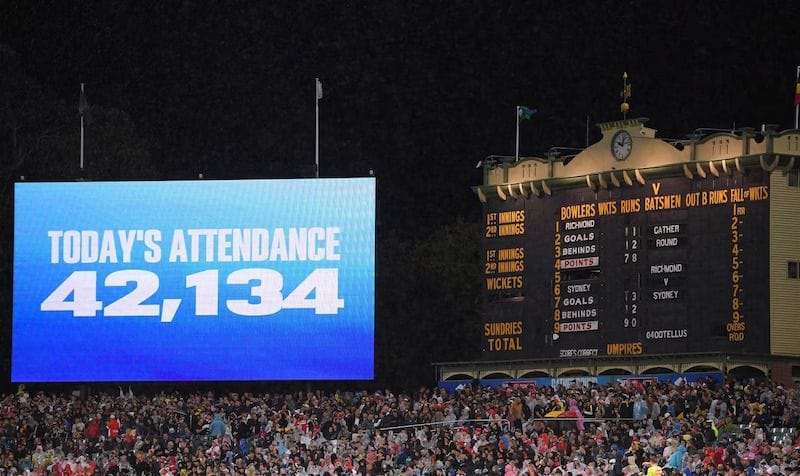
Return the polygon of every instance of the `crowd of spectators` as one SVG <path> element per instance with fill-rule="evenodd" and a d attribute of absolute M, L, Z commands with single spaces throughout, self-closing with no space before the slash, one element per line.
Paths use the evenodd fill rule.
<path fill-rule="evenodd" d="M 492 389 L 470 384 L 451 394 L 437 388 L 405 393 L 391 391 L 263 393 L 172 392 L 149 395 L 124 391 L 86 395 L 20 391 L 3 396 L 0 419 L 0 474 L 67 475 L 338 475 L 342 474 L 463 475 L 635 475 L 709 475 L 800 474 L 800 445 L 797 438 L 799 392 L 770 382 L 686 382 L 680 379 L 671 383 L 632 380 L 606 385 L 572 383 L 554 388 L 523 384 Z"/>

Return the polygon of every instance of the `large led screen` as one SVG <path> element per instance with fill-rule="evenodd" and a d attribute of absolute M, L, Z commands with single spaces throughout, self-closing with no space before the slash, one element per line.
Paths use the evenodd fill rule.
<path fill-rule="evenodd" d="M 12 381 L 20 382 L 303 380 L 373 378 L 374 322 L 375 180 L 370 178 L 345 179 L 129 182 L 17 183 L 15 189 Z"/>

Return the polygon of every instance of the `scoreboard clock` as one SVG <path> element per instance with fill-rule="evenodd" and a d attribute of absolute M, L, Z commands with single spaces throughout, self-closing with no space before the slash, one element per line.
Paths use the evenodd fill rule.
<path fill-rule="evenodd" d="M 489 359 L 613 356 L 714 351 L 769 353 L 769 174 L 754 169 L 745 175 L 737 172 L 711 180 L 692 181 L 682 177 L 665 177 L 630 187 L 593 191 L 585 187 L 561 189 L 540 198 L 489 199 L 484 206 L 484 237 L 483 356 Z M 633 146 L 628 132 L 613 136 L 610 149 L 616 160 L 626 160 Z"/>
<path fill-rule="evenodd" d="M 632 137 L 628 131 L 623 129 L 618 132 L 613 136 L 611 146 L 612 153 L 615 159 L 619 161 L 623 161 L 629 157 L 632 151 L 633 143 Z"/>

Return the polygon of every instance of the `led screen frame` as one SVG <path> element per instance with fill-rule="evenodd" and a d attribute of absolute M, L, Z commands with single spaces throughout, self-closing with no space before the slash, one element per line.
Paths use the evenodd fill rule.
<path fill-rule="evenodd" d="M 336 380 L 362 380 L 374 378 L 375 212 L 375 178 L 203 181 L 17 183 L 15 187 L 12 370 L 13 382 Z"/>

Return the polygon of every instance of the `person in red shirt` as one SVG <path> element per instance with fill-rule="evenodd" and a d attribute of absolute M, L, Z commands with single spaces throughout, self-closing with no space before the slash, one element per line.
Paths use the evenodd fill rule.
<path fill-rule="evenodd" d="M 108 438 L 115 438 L 119 436 L 120 424 L 119 420 L 115 416 L 114 414 L 111 414 L 109 419 L 106 425 L 108 430 Z"/>
<path fill-rule="evenodd" d="M 90 418 L 89 422 L 85 429 L 85 434 L 87 438 L 91 441 L 96 441 L 100 436 L 100 429 L 99 420 L 96 418 Z"/>

